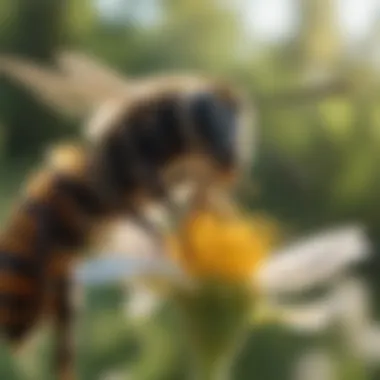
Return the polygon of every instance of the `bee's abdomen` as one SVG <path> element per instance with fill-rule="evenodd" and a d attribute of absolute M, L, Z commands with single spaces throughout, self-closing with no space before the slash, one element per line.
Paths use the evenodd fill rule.
<path fill-rule="evenodd" d="M 43 294 L 43 290 L 38 281 L 38 261 L 31 251 L 30 254 L 7 250 L 5 246 L 0 251 L 0 321 L 1 331 L 4 336 L 12 341 L 22 339 L 33 325 L 39 311 Z"/>
<path fill-rule="evenodd" d="M 41 314 L 44 309 L 52 278 L 51 267 L 53 262 L 60 258 L 60 249 L 66 249 L 70 247 L 79 247 L 84 243 L 86 236 L 86 226 L 80 216 L 70 198 L 56 191 L 47 198 L 26 200 L 16 212 L 13 219 L 0 240 L 0 333 L 10 340 L 22 340 L 39 319 Z"/>

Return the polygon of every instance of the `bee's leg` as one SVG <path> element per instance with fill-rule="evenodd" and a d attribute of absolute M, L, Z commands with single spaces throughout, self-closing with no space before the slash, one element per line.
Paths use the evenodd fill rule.
<path fill-rule="evenodd" d="M 57 380 L 73 380 L 76 378 L 75 373 L 74 346 L 73 326 L 74 324 L 74 306 L 72 302 L 71 281 L 67 273 L 58 277 L 55 281 L 55 307 L 53 315 L 53 319 L 56 333 L 56 351 L 55 364 L 57 376 Z"/>
<path fill-rule="evenodd" d="M 9 347 L 4 348 L 5 353 L 1 352 L 2 356 L 4 354 L 10 358 L 9 363 L 9 370 L 13 372 L 17 375 L 17 378 L 28 380 L 38 380 L 43 376 L 43 372 L 47 369 L 48 365 L 44 362 L 41 354 L 44 352 L 44 348 L 51 337 L 51 325 L 45 320 L 44 323 L 35 327 L 29 336 L 24 339 L 15 341 L 9 344 Z M 3 368 L 0 368 L 0 378 L 2 379 L 4 375 L 2 372 Z M 6 342 L 2 342 L 2 344 L 8 344 L 7 340 Z"/>
<path fill-rule="evenodd" d="M 129 216 L 133 223 L 157 243 L 158 250 L 159 254 L 164 254 L 165 246 L 164 238 L 165 236 L 165 229 L 163 226 L 160 215 L 158 215 L 158 218 L 151 215 L 152 208 L 148 207 L 145 209 L 141 210 L 134 208 L 131 209 Z"/>
<path fill-rule="evenodd" d="M 157 174 L 157 170 L 153 167 L 145 166 L 143 171 L 141 171 L 142 180 L 145 184 L 150 200 L 138 205 L 131 204 L 129 208 L 129 216 L 133 222 L 157 242 L 160 254 L 164 253 L 165 247 L 165 234 L 172 220 L 170 220 L 176 211 L 176 206 L 171 200 L 166 187 L 159 176 Z"/>

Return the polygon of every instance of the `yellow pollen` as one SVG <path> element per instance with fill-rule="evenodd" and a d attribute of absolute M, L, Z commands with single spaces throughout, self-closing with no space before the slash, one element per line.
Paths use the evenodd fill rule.
<path fill-rule="evenodd" d="M 191 215 L 182 228 L 180 235 L 170 236 L 169 241 L 169 250 L 173 258 L 190 274 L 197 277 L 219 279 L 243 282 L 250 279 L 261 263 L 265 259 L 272 247 L 276 236 L 274 225 L 268 219 L 261 217 L 244 218 L 244 217 L 224 219 L 210 212 L 199 212 Z"/>

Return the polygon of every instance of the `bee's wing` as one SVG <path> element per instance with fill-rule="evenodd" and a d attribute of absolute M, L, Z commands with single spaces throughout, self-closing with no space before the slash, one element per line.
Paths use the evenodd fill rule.
<path fill-rule="evenodd" d="M 92 91 L 94 91 L 103 97 L 110 97 L 120 92 L 124 92 L 128 81 L 122 75 L 111 68 L 100 62 L 95 58 L 80 52 L 68 51 L 62 51 L 57 54 L 56 60 L 61 69 L 72 78 L 90 86 Z"/>
<path fill-rule="evenodd" d="M 83 94 L 80 93 L 78 86 L 73 83 L 68 77 L 59 72 L 24 59 L 13 56 L 0 56 L 0 72 L 23 86 L 45 104 L 52 108 L 56 111 L 65 115 L 75 116 L 83 112 L 83 108 L 86 104 Z"/>
<path fill-rule="evenodd" d="M 19 83 L 27 89 L 43 103 L 64 116 L 75 117 L 81 117 L 85 116 L 94 108 L 111 97 L 117 96 L 121 91 L 125 91 L 126 83 L 121 77 L 117 79 L 117 75 L 106 74 L 107 70 L 93 62 L 91 67 L 91 60 L 69 54 L 60 56 L 58 63 L 63 66 L 63 70 L 59 71 L 46 66 L 40 65 L 29 60 L 15 56 L 7 55 L 0 56 L 0 74 L 5 75 Z M 89 72 L 84 76 L 85 70 Z"/>

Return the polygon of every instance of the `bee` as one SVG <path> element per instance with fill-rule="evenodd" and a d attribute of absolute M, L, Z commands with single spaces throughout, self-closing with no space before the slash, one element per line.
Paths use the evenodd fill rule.
<path fill-rule="evenodd" d="M 247 162 L 251 147 L 247 139 L 249 127 L 245 123 L 248 112 L 239 94 L 226 85 L 199 76 L 174 76 L 150 78 L 133 83 L 124 95 L 111 100 L 97 110 L 86 126 L 84 138 L 76 144 L 69 144 L 53 149 L 36 173 L 32 174 L 24 192 L 0 238 L 0 323 L 2 336 L 10 341 L 13 347 L 19 347 L 45 314 L 52 318 L 58 335 L 57 348 L 57 369 L 60 379 L 73 379 L 72 350 L 69 335 L 73 312 L 69 297 L 70 291 L 70 270 L 77 260 L 83 258 L 85 252 L 93 250 L 115 221 L 128 217 L 152 230 L 144 215 L 149 204 L 156 201 L 171 204 L 171 191 L 186 181 L 214 183 L 227 187 L 234 183 L 241 165 Z"/>

